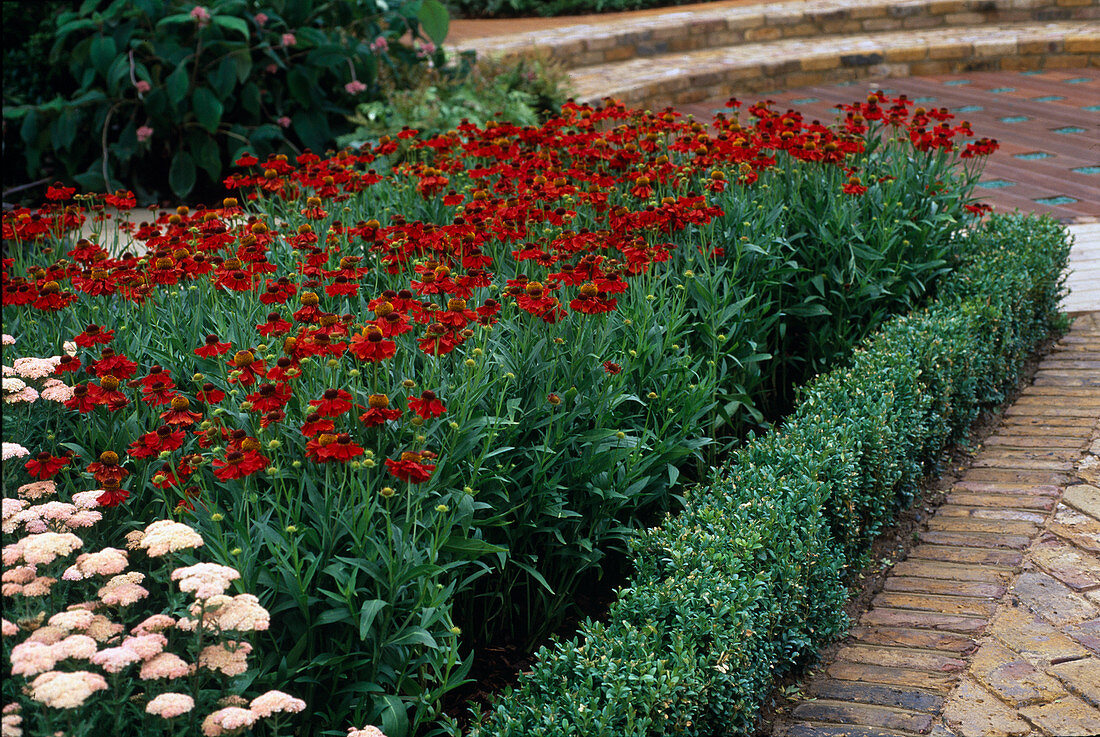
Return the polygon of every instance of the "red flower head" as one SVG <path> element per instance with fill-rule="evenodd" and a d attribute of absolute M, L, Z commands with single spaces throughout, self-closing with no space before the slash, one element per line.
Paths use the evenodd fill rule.
<path fill-rule="evenodd" d="M 119 456 L 112 451 L 105 451 L 99 455 L 99 460 L 90 464 L 86 470 L 94 476 L 97 482 L 102 483 L 109 481 L 121 482 L 122 479 L 129 475 L 129 471 L 123 468 L 119 464 Z"/>
<path fill-rule="evenodd" d="M 202 358 L 210 358 L 228 352 L 232 347 L 230 343 L 220 343 L 217 335 L 210 335 L 206 336 L 204 345 L 193 350 L 194 354 Z"/>
<path fill-rule="evenodd" d="M 129 490 L 121 489 L 119 481 L 109 480 L 100 483 L 104 492 L 97 497 L 97 501 L 100 506 L 109 508 L 118 506 L 127 500 L 129 496 Z"/>
<path fill-rule="evenodd" d="M 293 313 L 294 319 L 299 322 L 307 322 L 311 323 L 316 322 L 322 311 L 319 307 L 319 298 L 317 294 L 313 292 L 308 291 L 302 293 L 299 299 L 302 307 Z"/>
<path fill-rule="evenodd" d="M 262 361 L 257 360 L 252 352 L 247 350 L 237 352 L 228 364 L 232 370 L 240 373 L 235 377 L 231 375 L 229 379 L 229 383 L 238 383 L 243 386 L 250 386 L 264 376 L 265 367 Z"/>
<path fill-rule="evenodd" d="M 57 282 L 52 280 L 44 283 L 40 289 L 38 295 L 33 304 L 34 309 L 46 311 L 57 311 L 62 309 L 72 303 L 76 299 L 76 295 L 70 292 L 65 292 L 61 291 L 60 286 Z"/>
<path fill-rule="evenodd" d="M 188 426 L 193 424 L 202 418 L 201 414 L 189 411 L 190 402 L 185 396 L 176 396 L 171 400 L 170 409 L 160 414 L 160 418 L 170 425 Z"/>
<path fill-rule="evenodd" d="M 389 420 L 397 420 L 402 414 L 400 410 L 393 409 L 389 409 L 389 399 L 387 395 L 381 394 L 371 394 L 368 399 L 368 403 L 369 409 L 364 413 L 358 416 L 360 421 L 369 427 L 383 424 Z"/>
<path fill-rule="evenodd" d="M 319 400 L 312 400 L 309 402 L 310 406 L 314 407 L 316 412 L 322 416 L 329 417 L 337 417 L 351 410 L 352 408 L 351 396 L 346 390 L 329 389 L 324 392 L 323 398 Z"/>
<path fill-rule="evenodd" d="M 442 324 L 452 329 L 459 329 L 463 328 L 470 322 L 476 319 L 478 315 L 475 311 L 467 309 L 467 304 L 465 299 L 453 298 L 448 300 L 447 310 L 437 314 L 436 319 Z"/>
<path fill-rule="evenodd" d="M 198 401 L 210 404 L 215 404 L 221 401 L 226 397 L 225 393 L 217 389 L 212 383 L 206 382 L 196 394 Z"/>
<path fill-rule="evenodd" d="M 616 298 L 605 297 L 595 283 L 586 283 L 580 287 L 578 297 L 570 301 L 570 307 L 577 312 L 590 315 L 607 313 L 613 311 L 617 302 Z"/>
<path fill-rule="evenodd" d="M 98 405 L 106 405 L 109 411 L 113 412 L 121 409 L 128 405 L 130 401 L 119 389 L 121 382 L 114 376 L 109 374 L 102 377 L 99 385 L 92 384 L 88 386 L 88 393 L 93 396 L 93 402 Z"/>
<path fill-rule="evenodd" d="M 266 428 L 276 423 L 280 422 L 286 418 L 285 412 L 280 409 L 267 411 L 261 419 L 260 423 L 262 428 Z"/>
<path fill-rule="evenodd" d="M 610 375 L 616 375 L 622 372 L 622 368 L 619 364 L 609 361 L 605 361 L 602 365 L 606 373 Z"/>
<path fill-rule="evenodd" d="M 114 331 L 110 330 L 103 330 L 99 325 L 91 324 L 86 327 L 85 331 L 74 337 L 74 341 L 79 347 L 86 348 L 90 348 L 97 344 L 105 344 L 110 343 L 114 335 Z"/>
<path fill-rule="evenodd" d="M 427 327 L 425 335 L 419 339 L 418 344 L 421 350 L 428 355 L 443 355 L 452 351 L 461 341 L 456 339 L 455 335 L 447 330 L 444 326 L 438 323 L 432 323 Z"/>
<path fill-rule="evenodd" d="M 143 434 L 140 438 L 132 443 L 128 451 L 130 457 L 138 459 L 152 457 L 166 450 L 170 451 L 177 450 L 182 446 L 185 436 L 183 431 L 173 430 L 171 426 L 160 426 L 156 431 Z"/>
<path fill-rule="evenodd" d="M 54 375 L 62 375 L 68 372 L 76 372 L 80 370 L 82 361 L 74 356 L 63 355 L 58 365 L 54 370 Z"/>
<path fill-rule="evenodd" d="M 429 419 L 437 417 L 446 412 L 446 408 L 440 400 L 438 400 L 434 392 L 427 390 L 421 393 L 420 398 L 408 397 L 408 409 L 425 419 Z"/>
<path fill-rule="evenodd" d="M 334 431 L 334 424 L 332 420 L 324 418 L 317 412 L 311 412 L 306 417 L 306 421 L 301 427 L 301 431 L 304 436 L 311 437 L 323 433 L 328 433 Z"/>
<path fill-rule="evenodd" d="M 289 333 L 291 328 L 291 324 L 283 319 L 278 313 L 274 312 L 268 314 L 266 321 L 256 326 L 257 331 L 262 335 L 266 337 L 283 335 Z"/>
<path fill-rule="evenodd" d="M 121 380 L 125 380 L 132 377 L 138 366 L 123 355 L 117 355 L 113 349 L 106 347 L 101 352 L 101 359 L 88 367 L 100 378 L 111 375 Z"/>
<path fill-rule="evenodd" d="M 53 477 L 64 467 L 69 464 L 71 459 L 67 457 L 55 457 L 47 452 L 39 452 L 35 458 L 27 462 L 24 466 L 33 478 L 44 480 Z"/>
<path fill-rule="evenodd" d="M 415 484 L 423 483 L 430 479 L 436 465 L 422 463 L 426 453 L 420 452 L 403 452 L 399 460 L 385 459 L 385 463 L 393 476 L 403 481 Z"/>
<path fill-rule="evenodd" d="M 289 386 L 285 384 L 264 383 L 259 386 L 257 391 L 246 396 L 246 400 L 252 403 L 252 411 L 263 413 L 282 409 L 290 400 L 292 392 Z"/>
<path fill-rule="evenodd" d="M 169 378 L 168 382 L 162 381 L 157 381 L 143 387 L 143 393 L 142 400 L 150 405 L 155 406 L 169 404 L 178 395 L 173 389 L 173 383 Z"/>
<path fill-rule="evenodd" d="M 868 188 L 862 185 L 859 177 L 855 176 L 851 176 L 841 190 L 846 194 L 853 195 L 860 195 L 866 192 Z"/>
<path fill-rule="evenodd" d="M 363 449 L 353 442 L 349 434 L 343 433 L 336 435 L 325 433 L 314 439 L 307 442 L 307 457 L 316 462 L 320 463 L 334 461 L 345 463 L 364 453 Z"/>
<path fill-rule="evenodd" d="M 64 406 L 69 409 L 77 411 L 81 413 L 88 413 L 92 411 L 96 405 L 95 394 L 91 392 L 86 384 L 78 384 L 73 387 L 73 396 L 68 400 L 64 402 Z"/>
<path fill-rule="evenodd" d="M 385 340 L 381 330 L 377 326 L 367 325 L 361 334 L 357 334 L 351 337 L 350 351 L 359 361 L 376 362 L 391 358 L 396 354 L 396 345 L 394 341 Z"/>
<path fill-rule="evenodd" d="M 228 451 L 225 460 L 217 459 L 211 461 L 215 476 L 223 481 L 241 478 L 257 472 L 267 467 L 269 460 L 254 450 Z"/>

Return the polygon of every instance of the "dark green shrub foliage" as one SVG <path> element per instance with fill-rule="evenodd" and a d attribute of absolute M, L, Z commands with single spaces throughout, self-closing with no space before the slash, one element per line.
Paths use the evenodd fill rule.
<path fill-rule="evenodd" d="M 909 498 L 923 469 L 932 468 L 945 445 L 964 436 L 981 406 L 998 402 L 1016 381 L 1027 356 L 1059 321 L 1057 309 L 1069 247 L 1064 231 L 1051 219 L 996 217 L 970 235 L 964 263 L 941 283 L 939 299 L 928 308 L 888 322 L 845 367 L 822 377 L 806 387 L 796 410 L 784 427 L 746 445 L 718 474 L 714 482 L 687 495 L 684 511 L 632 543 L 636 575 L 614 604 L 606 624 L 587 622 L 577 638 L 540 651 L 534 668 L 473 731 L 473 735 L 607 736 L 676 734 L 705 735 L 748 733 L 775 680 L 844 630 L 845 573 L 863 563 L 870 540 Z"/>
<path fill-rule="evenodd" d="M 345 118 L 359 102 L 379 98 L 384 76 L 399 88 L 408 69 L 429 60 L 442 63 L 441 44 L 447 29 L 447 14 L 438 0 L 322 2 L 318 0 L 218 0 L 205 7 L 185 0 L 86 0 L 75 9 L 57 13 L 52 23 L 43 21 L 27 45 L 30 52 L 23 60 L 6 55 L 5 74 L 27 77 L 28 83 L 4 87 L 5 149 L 22 153 L 26 176 L 56 178 L 96 192 L 124 186 L 143 196 L 216 192 L 225 165 L 246 151 L 257 155 L 308 148 L 321 151 L 352 128 Z M 43 63 L 55 72 L 43 76 Z"/>

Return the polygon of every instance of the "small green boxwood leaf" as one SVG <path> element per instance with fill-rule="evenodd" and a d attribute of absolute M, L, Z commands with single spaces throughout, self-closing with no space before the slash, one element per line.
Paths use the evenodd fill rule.
<path fill-rule="evenodd" d="M 196 181 L 196 169 L 192 156 L 184 151 L 177 151 L 171 163 L 169 170 L 169 183 L 174 193 L 181 197 L 186 196 L 194 186 Z"/>

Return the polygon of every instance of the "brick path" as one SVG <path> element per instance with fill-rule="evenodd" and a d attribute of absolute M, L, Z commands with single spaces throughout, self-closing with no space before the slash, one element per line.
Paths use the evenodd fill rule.
<path fill-rule="evenodd" d="M 929 520 L 908 558 L 895 565 L 869 611 L 863 614 L 834 658 L 804 685 L 805 695 L 775 724 L 775 737 L 819 737 L 929 734 L 937 737 L 991 735 L 1100 735 L 1100 525 L 1100 311 L 1081 316 L 1041 365 L 1033 383 L 1005 413 L 1001 427 L 986 440 L 972 465 Z"/>

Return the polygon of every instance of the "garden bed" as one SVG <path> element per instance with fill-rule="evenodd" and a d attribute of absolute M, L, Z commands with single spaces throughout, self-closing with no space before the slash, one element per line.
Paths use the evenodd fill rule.
<path fill-rule="evenodd" d="M 919 480 L 948 443 L 964 438 L 981 407 L 1001 402 L 1033 351 L 1063 320 L 1057 312 L 1070 247 L 1065 232 L 1051 219 L 997 217 L 969 237 L 979 246 L 969 263 L 946 279 L 939 299 L 930 307 L 888 322 L 847 367 L 823 376 L 808 386 L 796 411 L 783 427 L 747 444 L 717 473 L 713 484 L 690 496 L 683 512 L 639 538 L 633 547 L 638 572 L 603 623 L 588 623 L 577 638 L 540 651 L 539 662 L 472 735 L 583 735 L 749 733 L 774 683 L 845 630 L 845 570 L 856 570 L 866 559 L 867 545 L 899 509 L 908 505 Z"/>
<path fill-rule="evenodd" d="M 63 384 L 13 386 L 4 432 L 38 455 L 24 466 L 5 464 L 5 497 L 12 499 L 36 473 L 49 473 L 63 501 L 94 487 L 104 521 L 88 541 L 122 547 L 124 534 L 173 514 L 203 535 L 203 556 L 235 570 L 239 595 L 255 594 L 270 614 L 270 628 L 256 638 L 256 667 L 224 688 L 278 687 L 307 700 L 303 734 L 372 721 L 392 737 L 454 727 L 440 712 L 442 700 L 464 682 L 476 650 L 499 639 L 536 644 L 568 615 L 578 583 L 597 578 L 608 553 L 634 556 L 639 577 L 662 577 L 658 532 L 640 533 L 686 501 L 688 521 L 714 491 L 681 492 L 683 478 L 708 479 L 710 467 L 749 432 L 762 432 L 795 403 L 799 385 L 839 364 L 863 365 L 851 350 L 887 320 L 961 287 L 988 246 L 957 232 L 975 210 L 969 192 L 979 173 L 970 160 L 994 149 L 942 111 L 913 111 L 910 101 L 875 95 L 848 108 L 844 122 L 831 128 L 758 105 L 705 126 L 674 115 L 572 105 L 537 129 L 498 123 L 426 138 L 409 129 L 372 147 L 321 156 L 242 158 L 227 185 L 240 192 L 217 209 L 179 209 L 133 231 L 149 255 L 109 254 L 102 244 L 65 236 L 82 223 L 84 204 L 134 207 L 128 193 L 88 199 L 52 186 L 49 207 L 5 214 L 4 328 L 16 341 L 4 354 L 46 363 Z M 838 599 L 834 579 L 893 508 L 884 487 L 848 487 L 857 520 L 829 506 L 824 484 L 812 482 L 812 540 L 785 540 L 809 556 L 835 544 L 827 576 L 806 565 L 802 604 L 824 619 Z M 769 447 L 792 464 L 775 478 L 798 477 L 782 504 L 797 505 L 807 462 L 829 470 L 821 447 L 772 448 L 771 433 L 739 453 L 764 474 Z M 759 640 L 778 663 L 809 652 L 834 621 L 813 637 L 778 619 L 783 641 Z M 89 596 L 65 580 L 46 603 L 22 593 L 23 620 Z M 145 685 L 113 712 L 137 721 L 166 684 Z M 190 674 L 199 710 L 214 708 L 216 675 Z M 181 605 L 166 589 L 139 606 L 148 615 Z M 707 698 L 689 677 L 678 697 L 689 711 Z M 742 720 L 766 679 L 756 671 L 739 708 Z M 850 427 L 838 436 L 876 448 L 876 439 Z M 938 426 L 926 433 L 924 453 L 946 439 Z M 31 705 L 7 680 L 4 699 Z M 911 480 L 916 461 L 906 460 L 897 472 Z M 644 622 L 639 647 L 661 621 Z M 622 597 L 606 628 L 619 627 Z M 775 534 L 791 533 L 777 517 Z"/>

